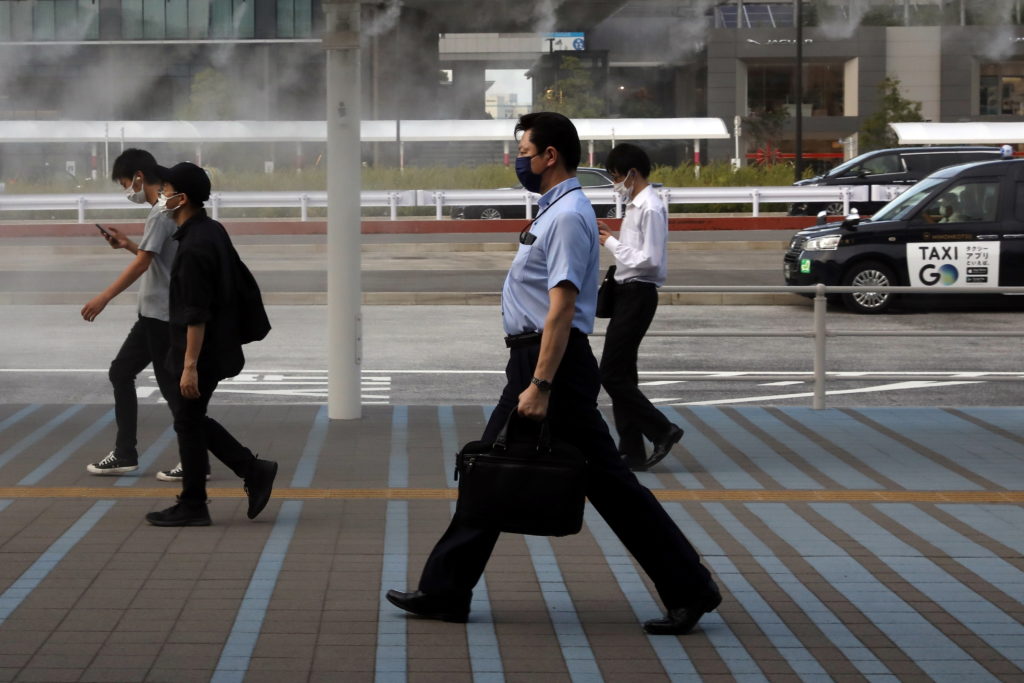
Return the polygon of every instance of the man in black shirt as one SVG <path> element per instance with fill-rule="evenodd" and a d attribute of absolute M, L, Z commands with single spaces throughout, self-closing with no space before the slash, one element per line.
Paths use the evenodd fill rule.
<path fill-rule="evenodd" d="M 178 241 L 178 250 L 171 268 L 169 305 L 170 325 L 170 347 L 166 366 L 179 380 L 181 399 L 174 421 L 183 471 L 183 488 L 176 505 L 147 515 L 147 522 L 159 526 L 205 526 L 210 524 L 205 484 L 208 467 L 208 448 L 237 475 L 244 479 L 250 520 L 259 514 L 269 501 L 278 463 L 257 458 L 222 426 L 207 416 L 207 406 L 220 380 L 239 374 L 244 365 L 240 330 L 246 323 L 239 298 L 240 271 L 244 268 L 223 225 L 208 217 L 202 204 L 210 197 L 211 184 L 206 172 L 194 164 L 183 162 L 169 169 L 158 169 L 164 183 L 158 204 L 179 226 L 173 237 Z"/>

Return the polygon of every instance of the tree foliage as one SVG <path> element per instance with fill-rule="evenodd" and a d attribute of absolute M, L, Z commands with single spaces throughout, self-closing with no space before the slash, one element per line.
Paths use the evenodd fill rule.
<path fill-rule="evenodd" d="M 907 99 L 901 93 L 899 80 L 888 76 L 878 86 L 879 96 L 879 108 L 863 121 L 859 144 L 861 152 L 898 146 L 898 139 L 894 131 L 889 127 L 889 123 L 922 121 L 921 103 Z"/>
<path fill-rule="evenodd" d="M 535 111 L 552 111 L 561 113 L 570 118 L 596 118 L 604 115 L 604 100 L 594 93 L 595 86 L 590 72 L 578 57 L 564 56 L 554 76 L 554 81 L 544 87 L 543 97 L 535 105 Z"/>

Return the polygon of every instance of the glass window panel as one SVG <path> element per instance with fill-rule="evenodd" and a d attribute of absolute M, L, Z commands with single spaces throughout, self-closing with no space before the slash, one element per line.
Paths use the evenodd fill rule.
<path fill-rule="evenodd" d="M 77 0 L 77 16 L 79 25 L 78 38 L 86 40 L 95 40 L 99 38 L 99 3 L 94 0 Z"/>
<path fill-rule="evenodd" d="M 312 0 L 295 0 L 295 37 L 309 37 L 313 35 L 312 18 Z"/>
<path fill-rule="evenodd" d="M 11 30 L 12 28 L 10 0 L 0 0 L 0 41 L 8 41 L 12 39 Z"/>
<path fill-rule="evenodd" d="M 204 39 L 210 36 L 209 28 L 210 26 L 210 2 L 207 0 L 188 0 L 188 37 L 194 39 Z"/>
<path fill-rule="evenodd" d="M 277 0 L 277 30 L 276 37 L 281 38 L 290 38 L 295 37 L 295 0 Z"/>
<path fill-rule="evenodd" d="M 166 24 L 165 37 L 168 39 L 183 39 L 188 37 L 188 0 L 166 0 L 165 5 L 165 18 Z"/>
<path fill-rule="evenodd" d="M 33 6 L 28 3 L 14 0 L 11 4 L 11 18 L 12 22 L 11 31 L 13 40 L 30 40 L 33 38 L 32 27 L 32 14 Z"/>
<path fill-rule="evenodd" d="M 128 40 L 137 40 L 143 38 L 143 0 L 122 0 L 121 20 L 122 28 L 122 38 Z"/>
<path fill-rule="evenodd" d="M 253 38 L 255 34 L 254 15 L 255 17 L 254 6 L 255 0 L 234 0 L 234 30 L 230 36 L 234 38 Z"/>
<path fill-rule="evenodd" d="M 64 40 L 75 40 L 80 39 L 82 30 L 77 21 L 77 0 L 54 0 L 54 10 L 56 33 L 57 39 Z"/>
<path fill-rule="evenodd" d="M 143 34 L 145 39 L 161 39 L 165 37 L 166 30 L 165 23 L 165 0 L 143 0 Z"/>
<path fill-rule="evenodd" d="M 38 40 L 53 40 L 56 36 L 55 9 L 53 0 L 37 0 L 32 4 L 33 14 L 33 37 Z"/>
<path fill-rule="evenodd" d="M 232 0 L 211 0 L 210 19 L 210 38 L 223 38 L 232 36 Z"/>

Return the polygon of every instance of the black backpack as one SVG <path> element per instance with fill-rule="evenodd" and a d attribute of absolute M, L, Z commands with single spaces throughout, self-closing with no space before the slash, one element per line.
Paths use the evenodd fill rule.
<path fill-rule="evenodd" d="M 242 345 L 264 339 L 272 328 L 265 309 L 259 287 L 252 273 L 236 253 L 235 258 L 235 291 L 239 341 Z"/>

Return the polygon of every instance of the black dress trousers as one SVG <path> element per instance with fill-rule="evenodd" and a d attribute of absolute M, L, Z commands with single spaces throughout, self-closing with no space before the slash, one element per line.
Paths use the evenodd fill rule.
<path fill-rule="evenodd" d="M 650 491 L 641 485 L 622 460 L 597 405 L 600 382 L 598 368 L 586 335 L 573 329 L 564 357 L 554 378 L 548 415 L 553 435 L 577 446 L 588 457 L 587 498 L 653 581 L 664 604 L 669 609 L 687 606 L 704 597 L 710 574 L 700 562 L 699 555 Z M 477 528 L 465 523 L 457 506 L 452 522 L 429 556 L 422 573 L 418 588 L 424 592 L 456 600 L 468 600 L 485 567 L 499 534 L 496 530 Z M 483 435 L 484 440 L 493 440 L 511 412 L 516 409 L 519 395 L 530 383 L 539 353 L 539 345 L 511 349 L 506 371 L 507 383 Z"/>
<path fill-rule="evenodd" d="M 638 349 L 654 317 L 658 303 L 657 287 L 653 283 L 629 282 L 617 286 L 612 317 L 609 322 L 600 364 L 601 382 L 612 401 L 614 419 L 619 438 L 619 448 L 629 464 L 641 464 L 647 459 L 644 437 L 653 442 L 660 440 L 670 431 L 671 423 L 647 398 L 638 388 Z"/>

